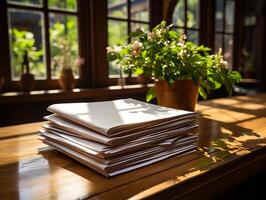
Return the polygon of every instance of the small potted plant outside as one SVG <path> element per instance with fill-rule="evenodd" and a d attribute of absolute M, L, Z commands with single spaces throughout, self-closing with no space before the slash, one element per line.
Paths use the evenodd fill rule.
<path fill-rule="evenodd" d="M 24 53 L 22 65 L 22 73 L 20 78 L 20 82 L 21 90 L 24 92 L 29 92 L 33 90 L 35 85 L 35 82 L 34 75 L 30 73 L 30 70 L 28 57 L 28 53 L 26 50 Z"/>
<path fill-rule="evenodd" d="M 52 62 L 53 65 L 60 68 L 61 69 L 59 79 L 59 84 L 63 91 L 70 91 L 74 89 L 75 85 L 75 78 L 73 72 L 74 69 L 79 67 L 84 63 L 84 59 L 80 57 L 79 57 L 74 60 L 71 51 L 71 46 L 67 38 L 66 37 L 65 37 L 58 38 L 58 42 L 57 47 L 59 51 L 58 55 L 54 56 Z"/>
<path fill-rule="evenodd" d="M 16 29 L 12 29 L 12 35 L 13 39 L 12 42 L 13 60 L 15 67 L 19 65 L 21 65 L 22 69 L 21 68 L 20 82 L 20 86 L 22 91 L 25 92 L 29 92 L 33 90 L 35 85 L 35 81 L 34 74 L 31 73 L 31 70 L 38 65 L 38 63 L 43 54 L 43 50 L 37 50 L 36 46 L 36 42 L 33 33 L 28 31 L 21 31 Z"/>
<path fill-rule="evenodd" d="M 194 110 L 197 99 L 198 93 L 205 99 L 210 91 L 217 89 L 224 85 L 231 96 L 233 89 L 233 85 L 241 80 L 239 73 L 228 68 L 227 63 L 223 58 L 221 49 L 217 54 L 210 54 L 211 49 L 202 45 L 199 46 L 191 42 L 186 41 L 186 36 L 178 33 L 172 29 L 172 25 L 169 26 L 163 21 L 151 31 L 145 32 L 139 29 L 130 35 L 132 40 L 131 44 L 107 47 L 107 53 L 109 60 L 114 61 L 126 71 L 130 70 L 136 74 L 145 74 L 155 80 L 155 88 L 148 89 L 146 100 L 149 101 L 157 96 L 157 101 L 159 105 L 181 109 Z"/>

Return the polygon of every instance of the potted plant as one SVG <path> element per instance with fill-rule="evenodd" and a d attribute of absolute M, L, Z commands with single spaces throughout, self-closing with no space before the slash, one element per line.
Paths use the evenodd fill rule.
<path fill-rule="evenodd" d="M 29 92 L 33 90 L 35 85 L 35 82 L 34 75 L 30 73 L 30 70 L 28 57 L 28 53 L 26 50 L 24 53 L 22 65 L 22 73 L 20 78 L 20 82 L 21 90 L 24 92 Z"/>
<path fill-rule="evenodd" d="M 12 36 L 13 38 L 12 43 L 12 47 L 13 57 L 12 62 L 15 67 L 15 72 L 17 66 L 21 65 L 22 69 L 21 68 L 20 82 L 20 86 L 22 91 L 25 92 L 29 92 L 33 90 L 35 85 L 35 81 L 34 76 L 35 75 L 30 72 L 30 70 L 37 66 L 43 53 L 43 51 L 41 50 L 37 50 L 36 46 L 36 42 L 33 33 L 28 31 L 21 31 L 16 29 L 12 29 Z"/>
<path fill-rule="evenodd" d="M 233 91 L 233 84 L 239 82 L 241 77 L 239 73 L 228 68 L 227 63 L 223 58 L 221 50 L 216 54 L 210 54 L 211 49 L 202 45 L 199 46 L 191 42 L 186 41 L 186 36 L 179 34 L 173 30 L 172 25 L 169 26 L 163 21 L 151 31 L 145 32 L 139 29 L 130 35 L 132 40 L 131 44 L 107 47 L 107 53 L 109 60 L 114 61 L 126 71 L 130 70 L 137 74 L 147 74 L 155 80 L 155 88 L 148 89 L 146 100 L 148 101 L 157 96 L 157 101 L 159 105 L 181 109 L 194 110 L 197 99 L 198 93 L 205 99 L 210 91 L 217 89 L 224 85 L 231 95 Z"/>
<path fill-rule="evenodd" d="M 84 63 L 84 59 L 79 57 L 77 59 L 73 59 L 73 57 L 71 49 L 71 45 L 67 38 L 63 36 L 59 38 L 58 37 L 56 45 L 54 44 L 58 50 L 58 54 L 57 55 L 53 57 L 52 63 L 55 67 L 55 70 L 58 66 L 61 69 L 59 79 L 59 84 L 63 91 L 71 91 L 75 86 L 75 80 L 73 72 L 74 69 L 79 67 L 80 66 Z"/>

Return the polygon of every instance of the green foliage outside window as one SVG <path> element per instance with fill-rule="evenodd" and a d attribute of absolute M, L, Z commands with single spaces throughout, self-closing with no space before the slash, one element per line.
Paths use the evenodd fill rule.
<path fill-rule="evenodd" d="M 69 17 L 64 25 L 64 23 L 55 23 L 50 29 L 50 34 L 51 58 L 52 76 L 56 78 L 58 78 L 61 70 L 63 68 L 68 69 L 72 69 L 75 75 L 77 76 L 78 74 L 78 69 L 74 67 L 74 63 L 78 56 L 78 52 L 77 31 L 76 22 L 75 18 L 71 17 Z"/>
<path fill-rule="evenodd" d="M 19 77 L 21 75 L 22 71 L 22 65 L 24 52 L 27 51 L 30 64 L 30 72 L 33 74 L 38 74 L 41 76 L 45 76 L 45 71 L 44 64 L 39 60 L 41 60 L 43 55 L 43 51 L 41 50 L 37 50 L 36 46 L 36 42 L 33 33 L 26 31 L 20 31 L 17 29 L 13 29 L 11 30 L 12 40 L 12 53 L 13 57 L 11 63 L 14 68 L 13 67 L 15 77 Z"/>
<path fill-rule="evenodd" d="M 57 78 L 62 68 L 71 68 L 75 65 L 74 63 L 78 55 L 77 29 L 76 25 L 76 21 L 74 17 L 69 17 L 66 24 L 61 23 L 57 23 L 53 24 L 49 30 L 50 36 L 51 55 L 51 59 L 52 75 Z M 11 62 L 14 72 L 14 77 L 19 77 L 22 72 L 21 64 L 22 66 L 24 52 L 27 50 L 30 64 L 30 71 L 32 74 L 36 74 L 40 77 L 46 77 L 46 69 L 43 60 L 44 54 L 43 50 L 37 50 L 37 43 L 42 41 L 36 41 L 32 32 L 27 31 L 23 31 L 13 28 L 15 29 L 11 29 L 12 41 L 12 45 L 11 47 L 13 56 Z M 76 76 L 78 75 L 78 68 L 72 68 Z"/>

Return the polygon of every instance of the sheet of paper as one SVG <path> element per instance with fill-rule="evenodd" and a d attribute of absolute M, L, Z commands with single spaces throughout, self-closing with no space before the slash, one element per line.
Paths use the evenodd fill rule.
<path fill-rule="evenodd" d="M 151 146 L 157 145 L 157 143 L 171 138 L 175 138 L 178 136 L 183 137 L 181 136 L 191 132 L 192 132 L 197 128 L 197 125 L 192 126 L 186 126 L 179 129 L 167 131 L 157 133 L 149 135 L 146 135 L 137 139 L 137 140 L 130 141 L 119 146 L 113 147 L 109 147 L 87 140 L 60 133 L 47 130 L 42 131 L 41 130 L 42 134 L 47 135 L 47 137 L 53 137 L 53 139 L 61 140 L 65 140 L 66 139 L 77 144 L 96 152 L 97 152 L 97 155 L 107 158 L 107 157 L 116 156 L 127 152 L 140 150 L 144 148 L 153 147 Z"/>
<path fill-rule="evenodd" d="M 49 135 L 45 134 L 42 135 L 42 140 L 49 142 L 49 141 L 64 146 L 87 156 L 99 162 L 109 166 L 114 165 L 126 164 L 128 163 L 135 162 L 154 155 L 155 154 L 162 153 L 166 151 L 166 150 L 169 151 L 170 149 L 183 147 L 191 145 L 195 145 L 197 143 L 198 139 L 192 136 L 190 136 L 180 140 L 174 144 L 168 145 L 169 146 L 164 145 L 160 145 L 148 148 L 149 149 L 143 149 L 139 151 L 127 153 L 128 154 L 123 154 L 115 157 L 107 158 L 98 157 L 95 153 L 91 154 L 92 152 L 84 147 L 71 142 L 67 142 L 63 140 L 54 140 L 54 137 L 49 137 Z"/>
<path fill-rule="evenodd" d="M 192 145 L 180 148 L 169 150 L 171 151 L 165 151 L 164 154 L 160 154 L 152 156 L 149 157 L 129 164 L 121 165 L 116 165 L 109 167 L 106 165 L 92 159 L 78 152 L 59 144 L 55 143 L 54 142 L 45 140 L 44 142 L 52 146 L 56 149 L 64 153 L 80 162 L 94 170 L 106 176 L 112 176 L 127 172 L 153 163 L 170 157 L 176 155 L 196 149 L 194 145 Z"/>
<path fill-rule="evenodd" d="M 90 128 L 96 131 L 106 135 L 110 135 L 118 133 L 127 129 L 131 129 L 137 126 L 144 126 L 145 124 L 161 122 L 170 120 L 176 118 L 182 117 L 186 115 L 196 115 L 193 112 L 173 109 L 150 104 L 132 99 L 119 99 L 121 100 L 107 101 L 101 102 L 79 103 L 73 103 L 55 104 L 48 107 L 48 110 L 70 120 L 82 125 Z"/>
<path fill-rule="evenodd" d="M 54 115 L 50 115 L 45 117 L 45 119 L 49 121 L 53 123 L 49 125 L 53 127 L 51 128 L 47 127 L 47 124 L 45 128 L 51 130 L 58 131 L 62 130 L 61 132 L 65 133 L 69 132 L 71 136 L 72 135 L 82 136 L 84 138 L 112 146 L 115 146 L 126 143 L 129 141 L 134 140 L 134 141 L 138 139 L 143 140 L 141 137 L 145 135 L 150 137 L 152 133 L 155 137 L 157 133 L 159 136 L 165 133 L 166 131 L 171 130 L 180 129 L 180 128 L 190 124 L 194 124 L 194 119 L 187 118 L 180 120 L 171 121 L 171 123 L 167 123 L 162 125 L 163 126 L 157 126 L 154 128 L 151 127 L 146 129 L 141 130 L 126 135 L 120 136 L 116 136 L 111 138 L 98 133 L 83 126 L 81 126 L 77 124 L 58 116 Z"/>

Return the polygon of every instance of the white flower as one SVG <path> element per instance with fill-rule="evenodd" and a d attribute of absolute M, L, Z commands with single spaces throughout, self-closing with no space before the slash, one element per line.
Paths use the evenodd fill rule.
<path fill-rule="evenodd" d="M 143 45 L 141 42 L 135 41 L 134 42 L 132 45 L 132 55 L 136 56 L 140 54 L 141 48 Z"/>
<path fill-rule="evenodd" d="M 26 39 L 33 39 L 34 37 L 33 33 L 29 32 L 28 31 L 25 35 Z"/>
<path fill-rule="evenodd" d="M 109 46 L 107 48 L 106 46 L 107 53 L 112 53 L 114 51 L 113 47 Z"/>
<path fill-rule="evenodd" d="M 222 55 L 222 48 L 219 48 L 218 54 L 221 55 Z"/>
<path fill-rule="evenodd" d="M 221 58 L 220 64 L 221 68 L 227 69 L 228 67 L 228 62 L 222 59 Z"/>
<path fill-rule="evenodd" d="M 148 40 L 152 40 L 155 39 L 156 36 L 153 32 L 149 32 L 148 35 Z"/>
<path fill-rule="evenodd" d="M 114 46 L 114 52 L 119 52 L 121 50 L 121 46 Z"/>
<path fill-rule="evenodd" d="M 188 53 L 186 49 L 182 49 L 178 54 L 178 56 L 182 58 L 187 56 L 187 52 Z"/>

